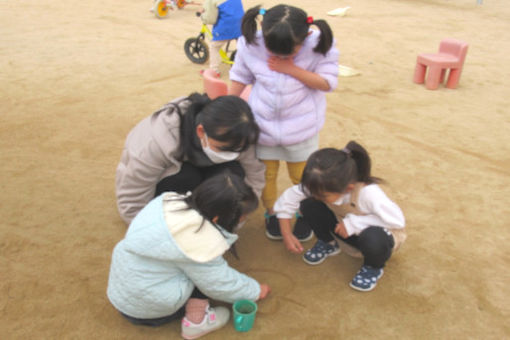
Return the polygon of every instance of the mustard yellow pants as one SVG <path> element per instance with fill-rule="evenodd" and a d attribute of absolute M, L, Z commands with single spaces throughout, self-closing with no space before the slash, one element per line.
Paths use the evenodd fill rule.
<path fill-rule="evenodd" d="M 262 160 L 266 167 L 265 178 L 265 186 L 262 193 L 262 203 L 266 209 L 272 209 L 275 202 L 277 198 L 277 178 L 280 162 L 279 160 Z M 306 162 L 304 161 L 302 162 L 286 162 L 287 164 L 288 174 L 293 184 L 297 184 L 300 183 L 302 175 Z"/>

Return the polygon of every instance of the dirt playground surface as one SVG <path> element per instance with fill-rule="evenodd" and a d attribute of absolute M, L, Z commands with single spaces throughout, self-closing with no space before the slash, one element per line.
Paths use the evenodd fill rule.
<path fill-rule="evenodd" d="M 233 266 L 272 286 L 271 296 L 260 303 L 255 328 L 247 334 L 236 333 L 231 323 L 207 339 L 510 339 L 510 205 L 510 87 L 507 82 L 510 74 L 510 3 L 506 0 L 484 0 L 481 6 L 474 0 L 398 0 L 314 1 L 296 0 L 291 3 L 307 10 L 312 17 L 328 19 L 341 52 L 339 63 L 360 71 L 360 76 L 339 78 L 339 87 L 328 95 L 327 123 L 321 133 L 321 146 L 343 147 L 352 138 L 367 147 L 373 159 L 374 174 L 387 180 L 384 190 L 402 207 L 407 221 L 408 240 L 389 262 L 377 288 L 368 294 L 354 291 L 347 285 L 362 262 L 341 254 L 314 268 L 264 236 L 262 209 L 250 216 L 237 245 L 241 261 L 228 257 Z M 182 44 L 201 29 L 193 5 L 158 20 L 149 11 L 151 0 L 99 1 L 62 1 L 52 0 L 25 2 L 6 0 L 0 2 L 0 243 L 0 334 L 2 339 L 179 339 L 180 322 L 153 329 L 134 326 L 124 320 L 108 302 L 105 294 L 112 249 L 127 231 L 115 207 L 114 174 L 126 135 L 136 123 L 173 98 L 203 90 L 198 66 L 185 57 Z M 440 40 L 447 37 L 464 40 L 470 45 L 459 88 L 430 91 L 411 82 L 417 53 L 437 51 Z M 325 12 L 351 5 L 345 17 L 328 17 Z M 279 191 L 289 185 L 283 166 Z M 244 2 L 245 9 L 261 2 L 251 0 Z M 223 79 L 228 82 L 228 67 L 223 65 Z M 263 1 L 267 8 L 279 2 Z"/>

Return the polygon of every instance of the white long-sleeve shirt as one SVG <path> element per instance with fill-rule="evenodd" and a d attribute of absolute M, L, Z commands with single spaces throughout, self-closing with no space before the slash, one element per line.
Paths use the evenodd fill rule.
<path fill-rule="evenodd" d="M 342 219 L 349 236 L 354 235 L 358 235 L 365 229 L 371 226 L 377 226 L 389 229 L 403 229 L 405 226 L 405 218 L 399 206 L 387 197 L 387 196 L 378 184 L 371 184 L 363 187 L 360 191 L 357 206 L 358 210 L 366 215 L 357 215 L 349 213 Z M 300 202 L 307 198 L 301 188 L 301 185 L 295 185 L 288 189 L 279 197 L 274 206 L 275 212 L 278 218 L 291 218 L 299 209 Z M 352 194 L 348 193 L 332 204 L 339 206 L 350 202 Z"/>

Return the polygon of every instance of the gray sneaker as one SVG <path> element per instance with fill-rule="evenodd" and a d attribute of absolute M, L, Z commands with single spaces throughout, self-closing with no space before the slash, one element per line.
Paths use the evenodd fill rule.
<path fill-rule="evenodd" d="M 185 317 L 182 319 L 181 328 L 181 336 L 185 339 L 196 339 L 204 335 L 220 328 L 224 326 L 229 320 L 230 312 L 226 307 L 219 306 L 214 308 L 209 307 L 206 309 L 206 313 L 201 323 L 197 324 L 190 321 Z"/>

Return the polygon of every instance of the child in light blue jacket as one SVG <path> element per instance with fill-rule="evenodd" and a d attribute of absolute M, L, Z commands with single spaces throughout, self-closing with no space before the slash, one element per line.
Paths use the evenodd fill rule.
<path fill-rule="evenodd" d="M 268 285 L 262 284 L 230 267 L 222 256 L 237 239 L 237 235 L 231 233 L 233 228 L 250 212 L 256 209 L 258 202 L 257 197 L 241 178 L 228 172 L 207 179 L 194 190 L 192 194 L 182 195 L 171 192 L 164 193 L 153 200 L 137 215 L 130 225 L 124 239 L 117 244 L 113 252 L 107 294 L 110 301 L 121 314 L 133 323 L 152 326 L 158 326 L 184 316 L 182 320 L 182 338 L 194 339 L 225 325 L 229 318 L 229 310 L 224 307 L 210 308 L 208 298 L 231 303 L 239 299 L 257 300 L 265 298 L 270 290 Z"/>

